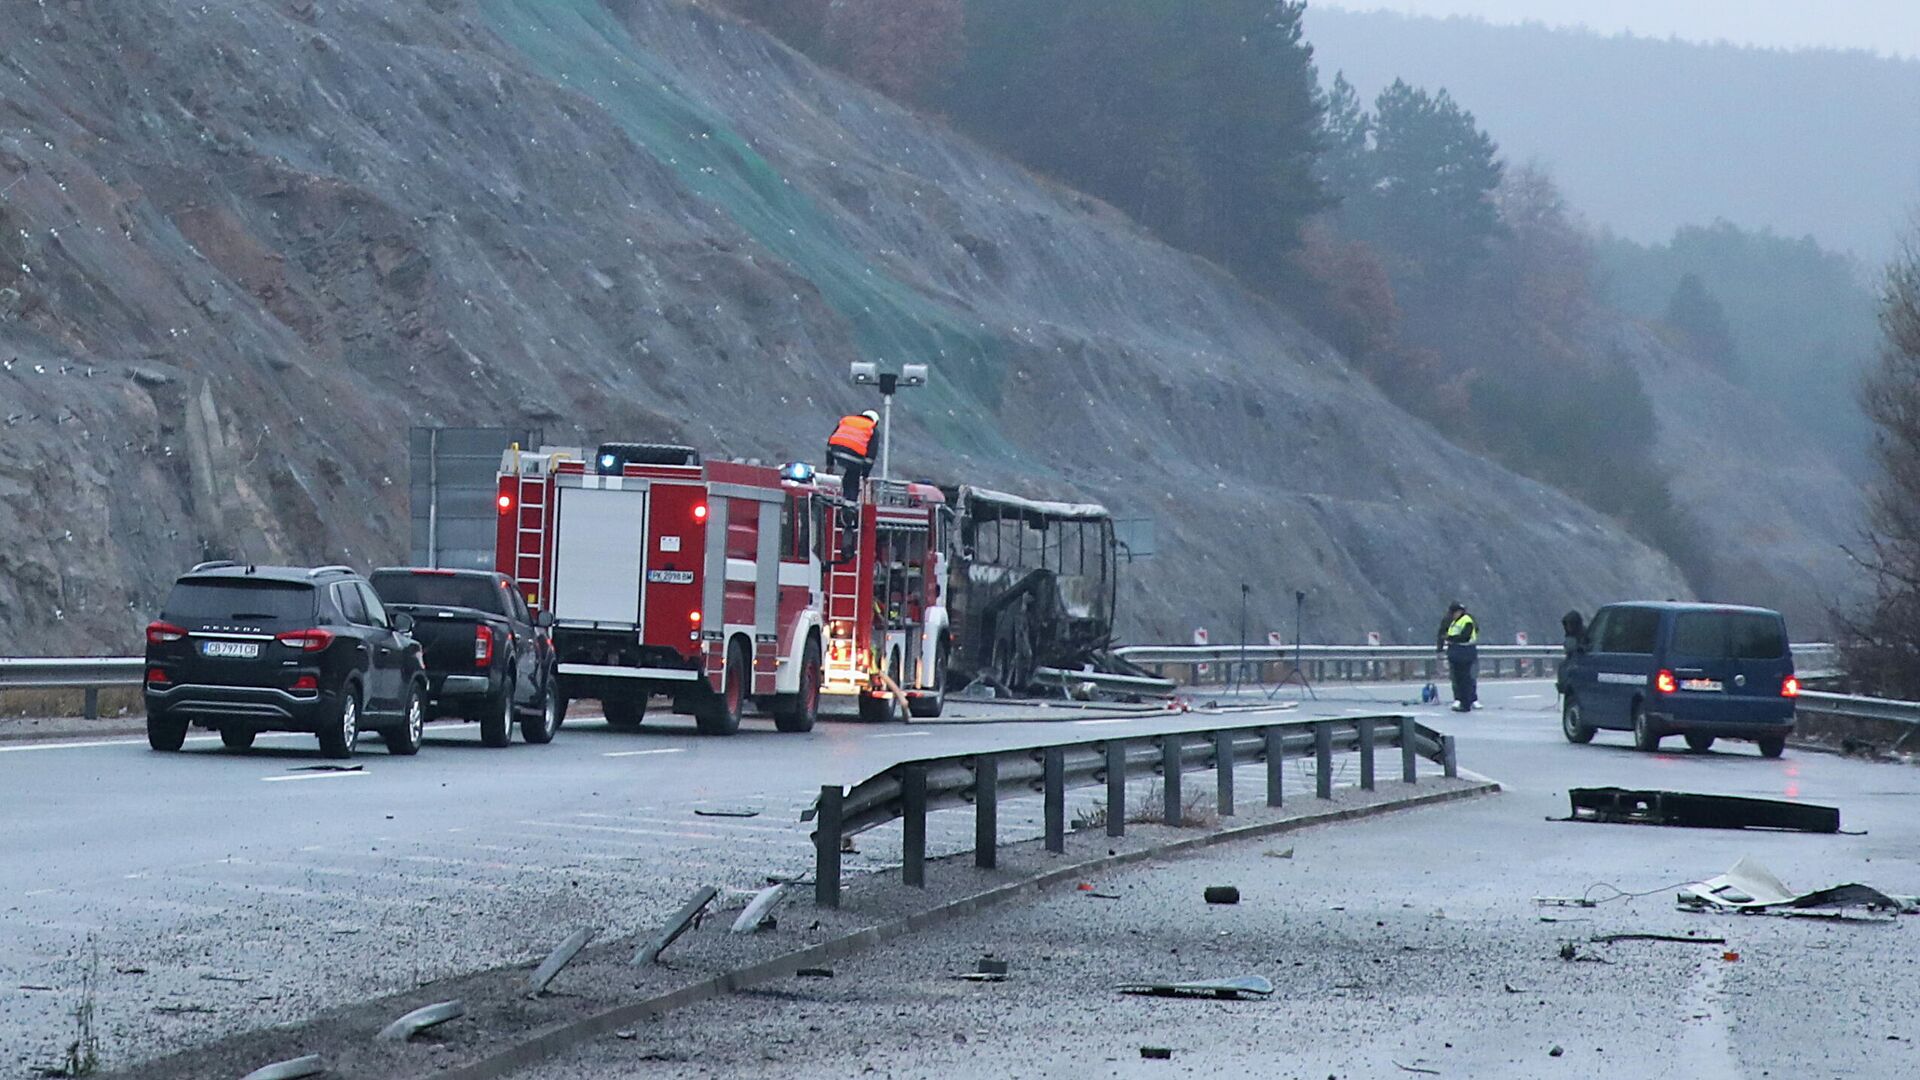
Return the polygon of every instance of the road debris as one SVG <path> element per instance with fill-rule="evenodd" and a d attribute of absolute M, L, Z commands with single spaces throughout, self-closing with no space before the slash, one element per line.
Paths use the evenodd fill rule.
<path fill-rule="evenodd" d="M 696 808 L 694 812 L 696 816 L 724 818 L 751 818 L 759 816 L 761 811 L 757 809 L 744 808 L 738 809 L 708 809 Z"/>
<path fill-rule="evenodd" d="M 1563 1056 L 1564 1050 L 1560 1045 L 1553 1045 L 1548 1052 L 1549 1056 L 1556 1058 Z"/>
<path fill-rule="evenodd" d="M 834 969 L 817 967 L 799 968 L 795 973 L 796 977 L 809 978 L 834 978 Z"/>
<path fill-rule="evenodd" d="M 1847 908 L 1862 908 L 1881 913 L 1920 914 L 1920 898 L 1891 895 L 1861 884 L 1843 884 L 1806 893 L 1795 893 L 1762 865 L 1745 856 L 1724 874 L 1704 881 L 1684 885 L 1676 899 L 1681 908 L 1691 910 L 1791 915 L 1800 914 L 1832 916 Z"/>
<path fill-rule="evenodd" d="M 977 972 L 981 974 L 1007 976 L 1010 972 L 1010 965 L 1008 961 L 996 959 L 990 956 L 984 956 L 978 961 Z"/>
<path fill-rule="evenodd" d="M 538 967 L 530 978 L 526 995 L 531 998 L 538 998 L 558 974 L 585 946 L 594 934 L 591 928 L 580 928 L 561 942 Z"/>
<path fill-rule="evenodd" d="M 1245 999 L 1249 997 L 1268 997 L 1274 992 L 1274 985 L 1263 976 L 1245 977 L 1171 983 L 1134 983 L 1122 984 L 1115 989 L 1122 994 L 1163 997 L 1190 998 Z"/>
<path fill-rule="evenodd" d="M 1840 832 L 1839 808 L 1787 801 L 1692 793 L 1600 787 L 1570 789 L 1570 817 L 1553 820 L 1640 824 L 1698 828 L 1787 830 L 1829 834 Z"/>
<path fill-rule="evenodd" d="M 326 1072 L 327 1067 L 322 1057 L 318 1055 L 309 1055 L 303 1057 L 279 1062 L 267 1065 L 248 1073 L 242 1080 L 295 1080 L 320 1075 Z"/>
<path fill-rule="evenodd" d="M 1580 952 L 1577 943 L 1569 941 L 1563 943 L 1558 953 L 1559 958 L 1564 961 L 1609 964 L 1613 962 L 1602 957 Z"/>
<path fill-rule="evenodd" d="M 1415 1065 L 1406 1065 L 1395 1060 L 1391 1062 L 1396 1067 L 1406 1072 L 1430 1075 L 1441 1075 L 1439 1070 Z"/>
<path fill-rule="evenodd" d="M 696 921 L 719 894 L 719 890 L 712 886 L 704 886 L 673 917 L 654 938 L 635 953 L 631 963 L 636 966 L 656 963 L 662 952 L 694 925 Z"/>
<path fill-rule="evenodd" d="M 1282 859 L 1293 859 L 1295 852 L 1295 847 L 1288 847 L 1284 849 L 1269 849 L 1263 852 L 1264 857 Z"/>
<path fill-rule="evenodd" d="M 789 886 L 782 882 L 760 890 L 748 904 L 732 925 L 730 932 L 734 934 L 744 934 L 772 928 L 776 924 L 771 912 L 785 896 Z"/>
<path fill-rule="evenodd" d="M 423 1007 L 412 1011 L 400 1017 L 381 1030 L 375 1037 L 380 1040 L 404 1042 L 423 1031 L 464 1016 L 466 1012 L 464 1001 L 456 999 Z"/>
<path fill-rule="evenodd" d="M 1726 939 L 1721 937 L 1701 937 L 1648 933 L 1616 933 L 1592 936 L 1589 941 L 1595 944 L 1610 944 L 1626 941 L 1645 941 L 1713 945 L 1726 945 Z"/>
<path fill-rule="evenodd" d="M 1203 896 L 1206 903 L 1214 905 L 1231 905 L 1238 904 L 1240 900 L 1240 892 L 1236 886 L 1227 885 L 1225 886 L 1209 886 L 1205 888 Z"/>
<path fill-rule="evenodd" d="M 1173 1049 L 1166 1047 L 1141 1046 L 1139 1050 L 1141 1058 L 1152 1060 L 1168 1060 L 1172 1057 Z"/>

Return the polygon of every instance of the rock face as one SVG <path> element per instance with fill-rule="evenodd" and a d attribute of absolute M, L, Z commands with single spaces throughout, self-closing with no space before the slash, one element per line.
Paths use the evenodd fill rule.
<path fill-rule="evenodd" d="M 405 430 L 415 423 L 542 427 L 551 442 L 682 439 L 719 456 L 816 457 L 836 416 L 868 402 L 844 380 L 849 359 L 932 362 L 936 385 L 899 399 L 898 471 L 1104 502 L 1158 524 L 1158 555 L 1127 567 L 1121 602 L 1129 639 L 1172 640 L 1210 622 L 1216 642 L 1234 637 L 1242 581 L 1252 586 L 1252 631 L 1291 626 L 1293 590 L 1306 589 L 1308 638 L 1425 640 L 1449 597 L 1473 603 L 1494 640 L 1527 629 L 1540 641 L 1569 606 L 1684 591 L 1674 566 L 1579 504 L 1465 453 L 1391 405 L 1326 346 L 1211 267 L 1159 245 L 1114 213 L 823 71 L 757 32 L 672 0 L 298 0 L 215 5 L 122 1 L 0 5 L 0 465 L 0 653 L 129 650 L 173 574 L 202 557 L 377 564 L 407 550 Z"/>

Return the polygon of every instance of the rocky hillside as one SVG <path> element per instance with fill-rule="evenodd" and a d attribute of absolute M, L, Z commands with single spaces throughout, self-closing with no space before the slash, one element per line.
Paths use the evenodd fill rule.
<path fill-rule="evenodd" d="M 1683 591 L 1672 564 L 1569 499 L 1470 456 L 1389 404 L 1323 344 L 1208 266 L 1158 244 L 1116 215 L 814 66 L 757 32 L 676 0 L 246 0 L 218 5 L 121 0 L 0 6 L 0 496 L 0 653 L 129 649 L 171 575 L 204 556 L 376 563 L 406 551 L 405 428 L 416 423 L 540 426 L 552 440 L 685 439 L 719 453 L 780 459 L 816 453 L 835 416 L 864 402 L 844 380 L 849 359 L 930 360 L 936 386 L 903 399 L 896 451 L 907 471 L 1096 499 L 1159 523 L 1159 555 L 1131 566 L 1123 595 L 1133 639 L 1181 638 L 1198 622 L 1227 638 L 1244 580 L 1254 586 L 1254 630 L 1290 623 L 1292 590 L 1309 589 L 1309 635 L 1421 640 L 1451 595 L 1474 602 L 1492 635 L 1546 634 L 1569 605 Z"/>

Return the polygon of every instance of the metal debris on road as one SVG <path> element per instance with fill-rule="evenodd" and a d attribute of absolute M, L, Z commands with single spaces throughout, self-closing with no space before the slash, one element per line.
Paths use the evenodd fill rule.
<path fill-rule="evenodd" d="M 1240 900 L 1240 892 L 1236 886 L 1212 886 L 1206 887 L 1203 894 L 1206 903 L 1216 905 L 1231 905 L 1238 904 Z"/>
<path fill-rule="evenodd" d="M 400 1017 L 381 1030 L 375 1037 L 380 1040 L 404 1042 L 423 1031 L 464 1016 L 466 1011 L 463 1001 L 456 999 L 416 1009 Z"/>
<path fill-rule="evenodd" d="M 1704 881 L 1684 885 L 1676 900 L 1682 908 L 1698 911 L 1714 910 L 1772 914 L 1830 914 L 1847 908 L 1865 908 L 1872 911 L 1920 914 L 1920 899 L 1909 896 L 1896 896 L 1853 882 L 1797 895 L 1762 865 L 1745 856 L 1725 873 Z"/>
<path fill-rule="evenodd" d="M 809 978 L 834 978 L 834 969 L 817 967 L 799 968 L 795 973 L 796 977 Z"/>
<path fill-rule="evenodd" d="M 980 958 L 976 969 L 978 974 L 1005 976 L 1010 973 L 1010 965 L 1008 961 L 996 959 L 990 956 Z"/>
<path fill-rule="evenodd" d="M 719 894 L 718 887 L 704 886 L 672 918 L 655 937 L 635 953 L 631 963 L 636 966 L 656 963 L 661 953 L 695 924 L 696 920 Z"/>
<path fill-rule="evenodd" d="M 1564 961 L 1609 964 L 1613 962 L 1602 957 L 1581 953 L 1576 943 L 1569 941 L 1563 943 L 1558 953 L 1559 958 Z"/>
<path fill-rule="evenodd" d="M 591 928 L 580 928 L 562 941 L 534 972 L 529 981 L 527 997 L 539 997 L 558 974 L 584 947 L 594 934 Z"/>
<path fill-rule="evenodd" d="M 1284 849 L 1268 849 L 1262 853 L 1266 857 L 1281 859 L 1293 859 L 1295 852 L 1295 847 L 1288 847 Z"/>
<path fill-rule="evenodd" d="M 1769 829 L 1832 834 L 1840 831 L 1840 817 L 1838 808 L 1796 802 L 1721 795 L 1602 787 L 1570 789 L 1571 816 L 1556 820 L 1660 825 L 1678 827 L 1729 829 Z"/>
<path fill-rule="evenodd" d="M 1407 1072 L 1430 1075 L 1441 1075 L 1439 1070 L 1415 1065 L 1406 1065 L 1397 1061 L 1392 1061 L 1395 1067 Z"/>
<path fill-rule="evenodd" d="M 1139 1050 L 1141 1058 L 1152 1060 L 1170 1060 L 1173 1052 L 1171 1048 L 1164 1047 L 1142 1046 Z"/>
<path fill-rule="evenodd" d="M 1596 944 L 1609 944 L 1625 941 L 1646 941 L 1714 945 L 1726 945 L 1726 939 L 1721 937 L 1697 937 L 1650 933 L 1616 933 L 1590 937 L 1589 942 Z"/>
<path fill-rule="evenodd" d="M 357 772 L 364 771 L 365 765 L 347 765 L 318 764 L 306 766 L 288 768 L 288 772 L 311 772 L 320 773 L 343 772 Z"/>
<path fill-rule="evenodd" d="M 328 1069 L 321 1055 L 310 1055 L 267 1065 L 246 1074 L 241 1080 L 298 1080 L 323 1074 Z"/>
<path fill-rule="evenodd" d="M 694 812 L 696 816 L 724 818 L 750 818 L 759 816 L 761 811 L 757 809 L 704 809 L 696 808 Z"/>
<path fill-rule="evenodd" d="M 789 886 L 782 882 L 760 890 L 749 903 L 731 926 L 731 934 L 742 934 L 755 932 L 772 927 L 774 921 L 771 912 L 785 896 Z"/>
<path fill-rule="evenodd" d="M 1171 983 L 1132 983 L 1119 985 L 1116 990 L 1123 994 L 1160 997 L 1238 999 L 1270 996 L 1274 991 L 1274 985 L 1264 977 L 1253 976 L 1233 978 Z"/>

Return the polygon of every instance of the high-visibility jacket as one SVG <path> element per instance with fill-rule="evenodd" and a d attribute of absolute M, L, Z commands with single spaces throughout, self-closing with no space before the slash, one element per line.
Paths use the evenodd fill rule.
<path fill-rule="evenodd" d="M 837 429 L 829 441 L 829 447 L 838 447 L 861 457 L 869 457 L 871 445 L 877 426 L 876 422 L 859 413 L 842 418 Z"/>
<path fill-rule="evenodd" d="M 1449 625 L 1446 634 L 1446 643 L 1460 645 L 1477 645 L 1477 624 L 1470 614 L 1463 612 Z"/>

